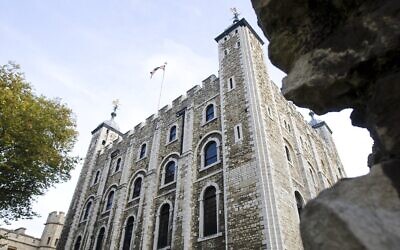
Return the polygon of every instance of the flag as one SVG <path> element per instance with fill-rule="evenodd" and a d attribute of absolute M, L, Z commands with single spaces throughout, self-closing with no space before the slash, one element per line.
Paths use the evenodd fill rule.
<path fill-rule="evenodd" d="M 156 67 L 150 72 L 150 78 L 152 78 L 152 77 L 155 73 L 157 70 L 161 69 L 165 71 L 165 68 L 167 64 L 167 63 L 166 61 L 163 65 Z"/>

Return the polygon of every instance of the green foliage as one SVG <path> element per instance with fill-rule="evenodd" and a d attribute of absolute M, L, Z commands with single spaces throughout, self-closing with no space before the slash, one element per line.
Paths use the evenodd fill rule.
<path fill-rule="evenodd" d="M 6 223 L 10 220 L 29 218 L 36 215 L 31 206 L 35 196 L 42 195 L 47 189 L 55 184 L 68 180 L 71 177 L 69 173 L 77 162 L 79 158 L 69 156 L 77 136 L 75 121 L 72 117 L 72 111 L 58 100 L 51 100 L 43 96 L 36 96 L 31 87 L 26 81 L 23 74 L 18 70 L 20 66 L 10 63 L 0 67 L 0 219 Z"/>

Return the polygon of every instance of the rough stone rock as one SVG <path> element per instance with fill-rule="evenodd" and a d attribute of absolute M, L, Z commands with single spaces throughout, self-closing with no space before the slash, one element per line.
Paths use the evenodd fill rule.
<path fill-rule="evenodd" d="M 400 172 L 399 166 L 400 161 L 393 161 L 375 165 L 371 169 L 370 174 L 352 179 L 346 179 L 341 181 L 329 190 L 324 191 L 315 199 L 309 202 L 306 207 L 301 216 L 301 221 L 306 222 L 301 224 L 301 231 L 303 242 L 305 249 L 322 249 L 326 250 L 335 249 L 399 249 L 400 245 L 400 202 L 398 195 L 398 190 L 393 184 L 393 180 L 386 175 L 387 174 L 395 178 L 399 178 Z"/>
<path fill-rule="evenodd" d="M 301 0 L 297 1 L 281 0 L 253 0 L 253 5 L 259 18 L 259 23 L 267 37 L 270 39 L 269 54 L 271 61 L 289 75 L 283 80 L 282 91 L 286 98 L 303 107 L 307 107 L 319 114 L 350 108 L 354 108 L 353 121 L 354 125 L 368 128 L 378 147 L 376 156 L 372 158 L 374 163 L 388 158 L 392 155 L 400 155 L 400 130 L 396 129 L 400 121 L 400 114 L 397 110 L 397 106 L 400 102 L 399 88 L 400 68 L 400 0 L 364 1 L 357 0 L 335 1 Z"/>
<path fill-rule="evenodd" d="M 307 206 L 304 213 L 305 218 L 301 223 L 303 239 L 306 249 L 336 249 L 350 246 L 344 249 L 400 249 L 400 187 L 399 162 L 395 163 L 400 157 L 400 113 L 399 109 L 400 103 L 400 0 L 394 0 L 272 0 L 252 0 L 260 26 L 269 40 L 269 57 L 274 64 L 288 74 L 283 81 L 282 93 L 299 106 L 309 108 L 320 114 L 332 111 L 339 111 L 345 108 L 353 108 L 351 119 L 353 125 L 367 128 L 374 141 L 373 151 L 368 160 L 369 166 L 373 166 L 370 175 L 341 182 L 332 189 L 325 191 Z"/>

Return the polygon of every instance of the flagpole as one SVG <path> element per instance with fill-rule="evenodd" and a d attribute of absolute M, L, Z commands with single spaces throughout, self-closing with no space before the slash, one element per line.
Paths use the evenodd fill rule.
<path fill-rule="evenodd" d="M 162 79 L 161 83 L 159 96 L 158 100 L 157 111 L 157 113 L 160 108 L 160 102 L 162 93 L 163 83 L 164 83 L 165 69 L 163 71 Z"/>

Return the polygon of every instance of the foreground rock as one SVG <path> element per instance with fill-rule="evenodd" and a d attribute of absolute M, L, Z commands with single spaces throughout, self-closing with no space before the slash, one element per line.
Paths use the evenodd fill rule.
<path fill-rule="evenodd" d="M 400 245 L 399 219 L 400 175 L 385 171 L 378 173 L 382 166 L 389 164 L 391 169 L 400 168 L 400 164 L 395 165 L 395 160 L 400 158 L 400 113 L 398 109 L 400 103 L 400 0 L 366 0 L 328 1 L 252 0 L 253 6 L 258 16 L 259 24 L 270 41 L 269 54 L 271 62 L 288 74 L 283 81 L 282 91 L 286 97 L 298 105 L 312 109 L 318 114 L 350 108 L 354 109 L 351 117 L 353 125 L 368 129 L 374 141 L 373 153 L 369 159 L 369 164 L 374 170 L 367 176 L 344 181 L 322 194 L 306 207 L 301 225 L 304 244 L 307 249 L 335 249 L 339 246 L 352 246 L 349 249 L 398 249 Z"/>

